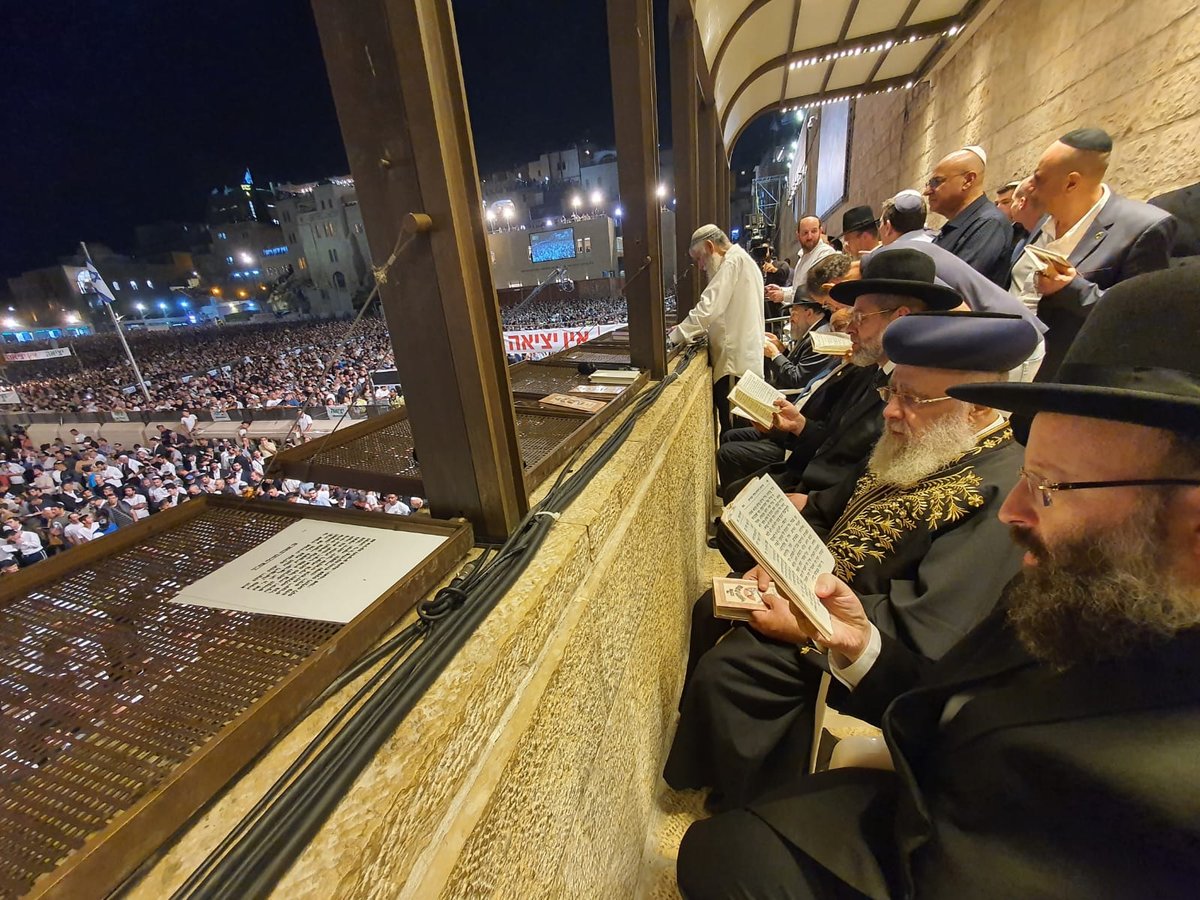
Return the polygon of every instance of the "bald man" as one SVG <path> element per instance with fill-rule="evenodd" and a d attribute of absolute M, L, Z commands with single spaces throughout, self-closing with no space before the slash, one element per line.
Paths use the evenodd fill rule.
<path fill-rule="evenodd" d="M 815 216 L 805 216 L 797 224 L 796 236 L 800 251 L 789 282 L 784 287 L 770 286 L 766 289 L 766 299 L 775 304 L 791 303 L 807 298 L 806 288 L 808 272 L 818 262 L 837 251 L 822 239 L 822 222 Z"/>
<path fill-rule="evenodd" d="M 1032 204 L 1048 214 L 1046 220 L 1031 235 L 1028 243 L 1058 253 L 1071 263 L 1064 270 L 1047 266 L 1044 271 L 1024 254 L 1013 265 L 1011 291 L 1032 309 L 1049 329 L 1046 335 L 1047 353 L 1037 380 L 1051 378 L 1089 313 L 1110 287 L 1135 275 L 1167 267 L 1177 227 L 1176 219 L 1156 207 L 1115 195 L 1103 181 L 1113 145 L 1111 137 L 1100 128 L 1080 128 L 1063 135 L 1044 152 L 1032 175 L 1028 195 Z"/>
<path fill-rule="evenodd" d="M 924 195 L 928 198 L 930 210 L 948 219 L 934 243 L 954 254 L 1001 288 L 1006 285 L 1010 267 L 1012 231 L 1008 217 L 986 197 L 983 186 L 986 173 L 986 163 L 982 149 L 976 147 L 958 150 L 946 156 L 938 163 L 926 184 Z"/>

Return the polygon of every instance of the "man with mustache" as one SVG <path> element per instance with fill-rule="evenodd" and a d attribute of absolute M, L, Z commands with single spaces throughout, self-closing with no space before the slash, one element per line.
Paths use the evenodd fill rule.
<path fill-rule="evenodd" d="M 686 897 L 1191 897 L 1200 878 L 1200 531 L 1200 370 L 1194 351 L 1200 336 L 1200 273 L 1186 267 L 1135 277 L 1112 287 L 1084 324 L 1053 381 L 1033 384 L 973 384 L 949 388 L 949 395 L 1032 417 L 1022 476 L 999 513 L 1024 553 L 1024 567 L 993 614 L 935 664 L 922 659 L 871 624 L 854 592 L 833 576 L 820 576 L 815 589 L 834 618 L 834 635 L 825 645 L 836 680 L 830 704 L 881 725 L 896 770 L 840 769 L 800 779 L 773 797 L 693 825 L 682 842 L 677 868 Z M 756 627 L 780 641 L 806 643 L 814 632 L 770 594 Z M 1159 328 L 1164 320 L 1172 324 L 1169 340 Z"/>
<path fill-rule="evenodd" d="M 894 320 L 883 335 L 883 346 L 894 365 L 887 386 L 881 388 L 883 432 L 857 474 L 830 488 L 793 499 L 836 560 L 835 573 L 855 588 L 877 627 L 923 657 L 939 658 L 992 610 L 1006 583 L 1020 568 L 1020 552 L 1008 544 L 996 511 L 1018 477 L 1021 453 L 1003 416 L 987 405 L 961 402 L 945 395 L 947 386 L 964 382 L 993 382 L 1005 379 L 1008 369 L 1037 343 L 1037 331 L 1019 316 L 947 312 L 911 314 Z M 744 804 L 791 777 L 807 756 L 812 737 L 814 703 L 821 673 L 794 645 L 763 638 L 753 628 L 737 627 L 713 616 L 711 595 L 705 595 L 694 605 L 688 676 L 681 703 L 681 717 L 664 775 L 673 787 L 713 787 L 709 806 Z M 737 572 L 753 568 L 755 561 L 736 543 L 721 550 Z"/>

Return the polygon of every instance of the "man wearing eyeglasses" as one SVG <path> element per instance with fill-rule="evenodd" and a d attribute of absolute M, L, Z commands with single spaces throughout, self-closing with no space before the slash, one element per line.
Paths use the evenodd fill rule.
<path fill-rule="evenodd" d="M 1032 384 L 966 384 L 947 388 L 950 396 L 1031 416 L 1022 479 L 1012 488 L 998 515 L 1023 553 L 1024 567 L 992 614 L 936 663 L 929 663 L 871 624 L 855 591 L 833 576 L 821 575 L 814 589 L 834 618 L 833 635 L 824 645 L 837 681 L 828 701 L 845 712 L 881 724 L 895 770 L 841 769 L 806 777 L 771 798 L 694 825 L 681 844 L 678 867 L 682 892 L 688 898 L 747 896 L 830 897 L 1192 897 L 1200 880 L 1200 814 L 1200 539 L 1200 369 L 1194 352 L 1200 337 L 1200 272 L 1186 267 L 1134 277 L 1112 287 L 1084 324 L 1053 380 Z M 770 593 L 758 627 L 780 642 L 805 643 L 814 632 Z M 1171 322 L 1173 338 L 1163 339 L 1161 322 Z"/>
<path fill-rule="evenodd" d="M 950 153 L 938 163 L 926 184 L 924 194 L 928 198 L 930 210 L 948 219 L 933 242 L 954 254 L 998 286 L 1003 287 L 1008 279 L 1012 237 L 1011 222 L 986 196 L 983 185 L 986 173 L 985 151 L 978 147 L 969 147 Z"/>
<path fill-rule="evenodd" d="M 1009 543 L 996 514 L 1017 477 L 1022 454 L 1005 419 L 991 406 L 960 402 L 945 394 L 951 384 L 1004 380 L 1013 363 L 1027 356 L 1039 335 L 1022 317 L 979 313 L 915 313 L 892 322 L 882 340 L 893 364 L 889 383 L 877 389 L 883 401 L 884 431 L 858 474 L 831 488 L 792 498 L 836 559 L 835 573 L 856 590 L 876 627 L 923 658 L 938 659 L 992 611 L 1005 585 L 1020 568 L 1020 551 Z M 820 674 L 793 645 L 765 639 L 752 627 L 731 629 L 731 623 L 713 618 L 711 597 L 704 596 L 694 606 L 688 673 L 677 734 L 665 771 L 666 782 L 677 788 L 713 787 L 712 804 L 742 805 L 790 779 L 812 742 L 812 711 Z M 735 570 L 757 578 L 754 561 L 730 538 L 721 548 Z"/>

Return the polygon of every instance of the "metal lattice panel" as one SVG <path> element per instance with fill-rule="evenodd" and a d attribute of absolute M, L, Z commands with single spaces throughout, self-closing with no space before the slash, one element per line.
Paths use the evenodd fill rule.
<path fill-rule="evenodd" d="M 519 411 L 516 415 L 517 435 L 524 467 L 531 468 L 548 457 L 559 444 L 585 423 L 587 417 L 573 416 L 550 416 L 529 412 Z"/>
<path fill-rule="evenodd" d="M 414 442 L 410 422 L 405 418 L 353 441 L 327 450 L 323 449 L 313 456 L 311 462 L 324 465 L 386 473 L 390 475 L 415 478 L 421 478 L 420 465 L 413 457 Z"/>
<path fill-rule="evenodd" d="M 297 520 L 250 509 L 209 508 L 200 516 L 10 601 L 0 615 L 0 718 L 4 738 L 0 750 L 0 896 L 18 896 L 112 818 L 141 799 L 200 747 L 253 704 L 341 628 L 339 624 L 208 609 L 164 602 L 181 587 L 209 574 Z"/>
<path fill-rule="evenodd" d="M 586 362 L 598 365 L 630 365 L 630 355 L 628 350 L 623 351 L 619 350 L 604 351 L 588 349 L 582 347 L 565 351 L 553 358 L 560 363 L 564 361 L 575 362 Z"/>
<path fill-rule="evenodd" d="M 512 389 L 515 394 L 530 394 L 540 396 L 555 392 L 564 393 L 582 384 L 588 383 L 587 376 L 581 375 L 575 366 L 570 367 L 550 365 L 523 365 L 511 372 Z"/>

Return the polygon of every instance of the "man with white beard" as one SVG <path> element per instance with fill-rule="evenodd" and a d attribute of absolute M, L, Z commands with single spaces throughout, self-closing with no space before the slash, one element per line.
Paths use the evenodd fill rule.
<path fill-rule="evenodd" d="M 923 658 L 937 659 L 992 611 L 1005 585 L 1020 568 L 1022 554 L 1011 544 L 996 512 L 1018 478 L 1022 455 L 1005 418 L 987 405 L 966 403 L 946 396 L 948 386 L 1006 380 L 1008 369 L 1029 355 L 1039 333 L 1022 317 L 982 313 L 913 313 L 890 322 L 881 340 L 893 367 L 888 385 L 879 389 L 884 401 L 884 431 L 860 473 L 829 489 L 791 497 L 835 558 L 835 574 L 853 587 L 875 627 Z M 711 807 L 741 806 L 802 772 L 811 742 L 813 705 L 821 672 L 797 646 L 766 639 L 753 628 L 713 618 L 711 597 L 705 594 L 694 607 L 689 664 L 678 729 L 664 773 L 667 783 L 676 789 L 712 787 Z M 759 574 L 747 556 L 748 579 Z"/>
<path fill-rule="evenodd" d="M 715 225 L 704 225 L 693 233 L 689 251 L 693 264 L 707 275 L 707 284 L 697 303 L 669 334 L 671 344 L 683 344 L 707 335 L 714 388 L 714 405 L 720 431 L 731 428 L 729 393 L 738 378 L 748 369 L 763 377 L 763 355 L 762 346 L 765 323 L 762 298 L 764 289 L 762 273 L 752 257 L 738 245 L 732 244 L 723 231 Z"/>

